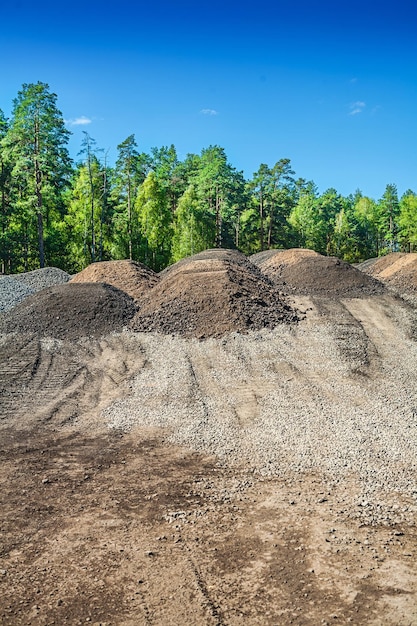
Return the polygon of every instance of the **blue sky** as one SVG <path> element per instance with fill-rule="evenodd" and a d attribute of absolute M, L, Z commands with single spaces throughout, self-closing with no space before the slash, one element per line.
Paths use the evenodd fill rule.
<path fill-rule="evenodd" d="M 2 9 L 0 44 L 0 107 L 9 116 L 14 98 L 23 83 L 45 81 L 58 96 L 58 105 L 73 134 L 70 143 L 71 154 L 76 159 L 84 129 L 89 133 L 114 163 L 118 144 L 134 132 L 140 150 L 149 151 L 150 147 L 175 144 L 180 158 L 215 143 L 224 147 L 231 163 L 249 178 L 262 162 L 272 166 L 278 159 L 289 158 L 297 175 L 315 182 L 321 192 L 332 186 L 345 196 L 358 189 L 378 200 L 388 183 L 396 184 L 400 195 L 410 188 L 417 192 L 417 7 L 415 0 L 380 3 L 354 0 L 348 2 L 293 0 L 224 1 L 132 2 L 121 0 L 109 4 L 92 0 L 67 4 L 10 0 Z"/>

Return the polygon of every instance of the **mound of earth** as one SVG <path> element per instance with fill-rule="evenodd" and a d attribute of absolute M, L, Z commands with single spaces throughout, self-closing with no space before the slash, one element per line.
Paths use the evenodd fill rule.
<path fill-rule="evenodd" d="M 259 263 L 260 270 L 273 280 L 278 287 L 287 293 L 300 294 L 333 296 L 338 297 L 362 297 L 366 295 L 376 295 L 384 292 L 384 287 L 381 282 L 355 268 L 351 265 L 335 257 L 326 257 L 311 250 L 299 249 L 291 249 L 283 251 L 279 251 Z"/>
<path fill-rule="evenodd" d="M 398 252 L 389 254 L 376 260 L 370 267 L 360 268 L 365 272 L 383 282 L 400 290 L 417 292 L 417 253 L 400 253 Z"/>
<path fill-rule="evenodd" d="M 399 260 L 405 256 L 408 256 L 404 253 L 396 252 L 395 253 L 391 253 L 384 256 L 375 258 L 371 264 L 367 260 L 358 266 L 361 270 L 366 272 L 366 273 L 375 277 L 378 277 L 382 274 L 387 271 L 387 277 L 390 273 L 389 268 Z"/>
<path fill-rule="evenodd" d="M 186 272 L 190 270 L 195 272 L 195 263 L 205 261 L 209 262 L 212 261 L 229 263 L 247 268 L 249 262 L 247 257 L 242 253 L 236 250 L 217 248 L 204 250 L 189 257 L 184 258 L 162 270 L 159 274 L 161 278 L 178 273 Z M 204 264 L 200 263 L 200 268 L 202 268 Z M 254 269 L 250 263 L 252 271 Z"/>
<path fill-rule="evenodd" d="M 310 249 L 298 248 L 294 248 L 292 249 L 271 249 L 262 251 L 258 253 L 254 254 L 249 257 L 251 262 L 259 266 L 262 266 L 274 257 L 275 261 L 273 263 L 274 265 L 277 261 L 277 255 L 282 254 L 282 261 L 286 264 L 290 264 L 293 262 L 298 262 L 302 258 L 319 255 L 318 253 Z"/>
<path fill-rule="evenodd" d="M 120 330 L 126 326 L 136 311 L 133 299 L 125 293 L 110 285 L 99 283 L 86 283 L 74 284 L 67 284 L 50 287 L 28 297 L 22 302 L 3 315 L 0 320 L 0 332 L 18 332 L 33 333 L 39 336 L 73 340 L 83 336 L 99 337 L 114 331 Z"/>
<path fill-rule="evenodd" d="M 107 283 L 125 292 L 133 298 L 138 299 L 158 282 L 158 275 L 145 265 L 141 263 L 128 260 L 118 260 L 114 261 L 105 261 L 93 263 L 72 278 L 71 283 Z"/>
<path fill-rule="evenodd" d="M 229 250 L 209 250 L 181 260 L 161 273 L 161 282 L 137 303 L 139 310 L 132 322 L 132 328 L 137 331 L 155 331 L 167 334 L 178 334 L 197 338 L 218 337 L 233 331 L 242 332 L 264 328 L 272 328 L 281 323 L 290 323 L 298 320 L 297 315 L 269 279 L 241 253 Z"/>

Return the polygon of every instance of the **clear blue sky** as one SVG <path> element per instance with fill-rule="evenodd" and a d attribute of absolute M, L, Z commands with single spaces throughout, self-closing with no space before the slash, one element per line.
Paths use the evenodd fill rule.
<path fill-rule="evenodd" d="M 224 147 L 231 163 L 249 178 L 262 162 L 271 166 L 281 158 L 289 158 L 298 176 L 314 181 L 321 192 L 332 186 L 345 196 L 359 188 L 366 194 L 378 200 L 388 183 L 396 183 L 400 195 L 409 188 L 417 192 L 417 5 L 416 0 L 378 1 L 251 0 L 213 0 L 203 3 L 179 0 L 150 2 L 119 0 L 110 4 L 93 0 L 69 3 L 11 0 L 1 9 L 0 46 L 0 107 L 9 117 L 13 100 L 23 83 L 43 81 L 57 94 L 59 107 L 73 134 L 70 144 L 71 155 L 76 158 L 85 129 L 108 154 L 110 164 L 116 160 L 117 145 L 133 132 L 141 150 L 148 151 L 152 146 L 175 145 L 180 158 L 215 143 Z"/>

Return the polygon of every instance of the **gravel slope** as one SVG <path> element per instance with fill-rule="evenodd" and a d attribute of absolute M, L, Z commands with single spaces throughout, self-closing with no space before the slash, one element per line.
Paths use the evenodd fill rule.
<path fill-rule="evenodd" d="M 416 373 L 417 345 L 414 339 L 417 313 L 388 295 L 375 298 L 336 300 L 324 298 L 298 300 L 298 307 L 310 308 L 307 318 L 296 327 L 281 326 L 271 331 L 266 330 L 244 336 L 233 334 L 218 340 L 199 341 L 148 334 L 138 335 L 141 354 L 145 356 L 146 365 L 130 383 L 130 396 L 115 402 L 104 413 L 105 422 L 112 428 L 130 429 L 136 425 L 168 428 L 170 442 L 184 444 L 195 450 L 213 453 L 228 463 L 246 463 L 263 474 L 285 476 L 300 472 L 319 472 L 337 482 L 352 474 L 358 476 L 361 486 L 358 502 L 364 503 L 359 513 L 372 522 L 391 519 L 394 514 L 389 505 L 390 496 L 398 490 L 411 500 L 400 513 L 411 521 L 417 510 L 417 378 Z"/>

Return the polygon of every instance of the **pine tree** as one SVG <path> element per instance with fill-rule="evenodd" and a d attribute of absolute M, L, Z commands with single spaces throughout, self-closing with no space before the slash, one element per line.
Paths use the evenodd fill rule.
<path fill-rule="evenodd" d="M 70 132 L 66 129 L 62 115 L 56 105 L 57 95 L 50 93 L 48 84 L 39 82 L 35 84 L 24 84 L 13 104 L 12 116 L 9 128 L 2 142 L 4 159 L 11 170 L 13 185 L 14 211 L 18 212 L 22 211 L 25 215 L 23 222 L 33 224 L 32 216 L 36 224 L 39 262 L 40 268 L 45 266 L 45 241 L 52 212 L 61 201 L 60 196 L 68 181 L 71 170 L 71 162 L 67 148 Z"/>

